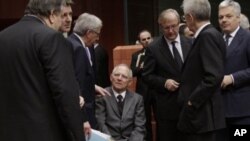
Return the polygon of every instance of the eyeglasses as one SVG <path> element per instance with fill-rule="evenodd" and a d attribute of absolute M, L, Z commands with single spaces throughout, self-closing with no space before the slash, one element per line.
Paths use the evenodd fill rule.
<path fill-rule="evenodd" d="M 98 36 L 100 36 L 100 32 L 98 32 L 94 30 L 90 30 L 90 32 L 92 32 L 96 34 Z"/>
<path fill-rule="evenodd" d="M 150 38 L 152 37 L 149 37 L 141 39 L 141 41 L 144 41 L 152 39 Z"/>
<path fill-rule="evenodd" d="M 179 26 L 179 24 L 176 24 L 172 25 L 163 27 L 164 30 L 167 30 L 174 29 Z"/>

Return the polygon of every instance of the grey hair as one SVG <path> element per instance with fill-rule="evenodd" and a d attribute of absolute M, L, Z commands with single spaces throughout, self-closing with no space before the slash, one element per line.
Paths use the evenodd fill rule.
<path fill-rule="evenodd" d="M 246 15 L 242 14 L 240 16 L 240 28 L 241 26 L 244 30 L 245 29 L 249 30 L 250 24 L 249 26 L 249 21 Z"/>
<path fill-rule="evenodd" d="M 130 80 L 133 76 L 132 71 L 128 65 L 126 64 L 119 64 L 115 66 L 112 72 L 113 75 L 117 70 L 119 67 L 126 67 L 128 71 L 128 76 Z"/>
<path fill-rule="evenodd" d="M 79 36 L 85 35 L 88 30 L 92 30 L 95 31 L 101 28 L 102 28 L 102 23 L 101 19 L 96 16 L 92 14 L 86 13 L 84 13 L 80 15 L 76 21 L 73 31 L 79 35 L 81 35 Z"/>
<path fill-rule="evenodd" d="M 182 6 L 184 14 L 191 14 L 199 21 L 206 21 L 210 19 L 211 13 L 211 6 L 208 0 L 183 0 Z"/>
<path fill-rule="evenodd" d="M 66 2 L 66 6 L 70 6 L 74 4 L 73 0 L 65 0 Z"/>
<path fill-rule="evenodd" d="M 180 23 L 180 17 L 177 11 L 173 9 L 167 9 L 163 11 L 162 11 L 158 18 L 158 22 L 159 24 L 163 22 L 167 17 L 166 15 L 169 13 L 173 13 L 177 18 L 178 19 L 178 23 Z"/>
<path fill-rule="evenodd" d="M 241 12 L 241 7 L 239 3 L 232 0 L 226 0 L 222 1 L 219 5 L 219 9 L 222 8 L 228 7 L 232 7 L 233 8 L 236 15 L 239 16 L 240 16 Z"/>
<path fill-rule="evenodd" d="M 56 13 L 59 13 L 61 10 L 61 6 L 66 4 L 66 0 L 29 0 L 28 4 L 27 5 L 24 13 L 27 14 L 38 15 L 42 16 L 47 17 L 51 14 L 52 11 Z"/>

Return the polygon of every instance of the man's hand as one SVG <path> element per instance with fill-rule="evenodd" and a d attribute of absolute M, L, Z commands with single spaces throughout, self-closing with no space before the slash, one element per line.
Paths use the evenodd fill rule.
<path fill-rule="evenodd" d="M 233 80 L 231 75 L 225 75 L 221 84 L 221 87 L 224 88 L 225 88 L 229 85 L 233 84 Z"/>
<path fill-rule="evenodd" d="M 91 135 L 91 127 L 88 121 L 87 121 L 83 123 L 83 128 L 85 136 L 86 137 L 89 139 Z"/>
<path fill-rule="evenodd" d="M 167 79 L 165 83 L 165 88 L 168 88 L 166 89 L 173 92 L 174 91 L 176 91 L 179 87 L 179 83 L 172 79 Z"/>
<path fill-rule="evenodd" d="M 80 108 L 82 108 L 84 106 L 85 102 L 83 97 L 81 96 L 79 96 L 79 100 Z"/>
<path fill-rule="evenodd" d="M 105 89 L 97 85 L 95 85 L 95 91 L 99 94 L 103 96 L 109 95 L 110 96 L 112 95 Z"/>

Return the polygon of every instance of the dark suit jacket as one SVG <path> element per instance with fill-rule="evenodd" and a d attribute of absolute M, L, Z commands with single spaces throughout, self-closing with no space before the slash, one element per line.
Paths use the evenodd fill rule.
<path fill-rule="evenodd" d="M 110 86 L 109 69 L 109 57 L 107 52 L 104 48 L 104 47 L 99 44 L 99 45 L 94 48 L 95 54 L 96 73 L 96 84 L 100 86 L 105 88 L 106 87 Z"/>
<path fill-rule="evenodd" d="M 112 96 L 108 96 L 100 97 L 100 98 L 96 100 L 96 116 L 98 123 L 98 129 L 102 132 L 109 134 L 117 141 L 123 140 L 126 141 L 143 141 L 144 139 L 146 130 L 145 129 L 145 124 L 146 120 L 145 118 L 143 100 L 142 96 L 139 95 L 130 91 L 127 91 L 126 94 L 124 104 L 122 117 L 119 113 L 119 111 L 116 98 L 110 86 L 106 89 L 111 93 Z"/>
<path fill-rule="evenodd" d="M 95 77 L 94 70 L 91 65 L 88 58 L 86 51 L 81 43 L 81 42 L 77 36 L 73 33 L 68 38 L 68 40 L 72 43 L 74 52 L 73 54 L 73 58 L 75 71 L 75 75 L 80 87 L 81 95 L 84 97 L 85 103 L 84 107 L 88 116 L 88 121 L 89 121 L 92 128 L 95 128 L 96 124 L 95 113 Z"/>
<path fill-rule="evenodd" d="M 178 91 L 174 92 L 171 92 L 167 90 L 164 86 L 167 79 L 173 79 L 177 81 L 178 82 L 180 81 L 181 71 L 178 67 L 173 57 L 166 41 L 164 37 L 163 36 L 153 41 L 146 50 L 146 56 L 144 64 L 143 75 L 143 76 L 149 87 L 150 91 L 150 93 L 156 95 L 156 112 L 157 120 L 176 119 L 174 120 L 178 119 L 179 111 L 179 107 L 177 104 L 177 99 Z M 180 39 L 181 41 L 181 45 L 184 58 L 186 57 L 190 46 L 191 46 L 191 40 L 188 39 L 183 36 L 182 35 Z"/>
<path fill-rule="evenodd" d="M 223 91 L 223 97 L 225 105 L 226 112 L 226 116 L 229 117 L 237 117 L 250 116 L 250 83 L 250 33 L 241 28 L 240 28 L 233 39 L 227 50 L 225 69 L 225 75 L 232 74 L 234 78 L 234 84 Z"/>
<path fill-rule="evenodd" d="M 147 93 L 147 88 L 148 88 L 146 84 L 142 78 L 142 72 L 143 68 L 140 68 L 140 66 L 143 62 L 144 65 L 145 53 L 145 48 L 142 49 L 132 54 L 131 64 L 130 66 L 133 73 L 133 77 L 136 77 L 137 78 L 136 85 L 136 92 L 142 95 L 143 95 L 145 101 L 146 91 Z M 140 65 L 136 66 L 137 64 L 137 60 L 139 62 L 138 64 Z M 139 58 L 137 57 L 140 56 Z M 144 52 L 144 56 L 143 54 Z"/>
<path fill-rule="evenodd" d="M 194 42 L 184 65 L 181 80 L 181 84 L 179 92 L 178 101 L 182 109 L 178 125 L 179 129 L 184 132 L 199 133 L 211 131 L 225 127 L 224 115 L 222 105 L 222 99 L 220 91 L 220 86 L 223 78 L 225 54 L 225 49 L 226 49 L 223 37 L 212 25 L 207 25 L 202 30 L 194 41 Z M 192 101 L 192 106 L 187 105 L 188 101 Z"/>
<path fill-rule="evenodd" d="M 4 30 L 0 32 L 0 63 L 1 67 L 0 72 L 0 112 L 0 140 L 3 141 L 53 141 L 81 141 L 85 140 L 82 131 L 82 122 L 80 116 L 79 98 L 78 91 L 79 89 L 74 74 L 72 59 L 72 49 L 69 43 L 64 38 L 61 33 L 55 31 L 46 26 L 37 18 L 30 16 L 24 16 L 20 21 Z"/>

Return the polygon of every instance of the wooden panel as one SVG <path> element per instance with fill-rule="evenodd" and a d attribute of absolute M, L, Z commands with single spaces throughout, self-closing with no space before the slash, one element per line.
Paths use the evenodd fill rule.
<path fill-rule="evenodd" d="M 129 67 L 131 63 L 131 58 L 133 53 L 143 48 L 142 47 L 141 45 L 128 45 L 126 46 L 118 46 L 113 49 L 113 62 L 115 67 L 118 63 L 119 64 L 123 63 L 128 65 Z M 136 78 L 133 78 L 132 84 L 129 87 L 130 90 L 135 91 Z"/>

